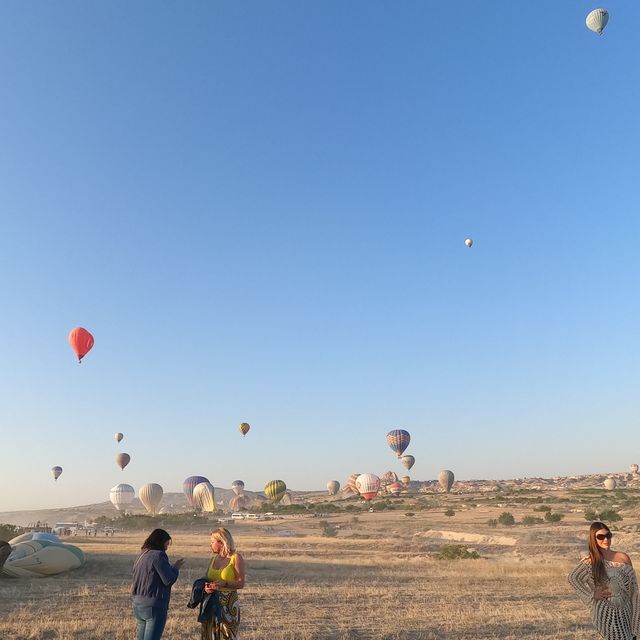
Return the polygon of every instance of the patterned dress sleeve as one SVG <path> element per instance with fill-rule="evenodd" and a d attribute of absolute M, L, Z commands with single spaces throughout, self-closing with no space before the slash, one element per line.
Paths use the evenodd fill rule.
<path fill-rule="evenodd" d="M 640 637 L 640 597 L 635 570 L 631 568 L 631 627 L 634 637 Z"/>
<path fill-rule="evenodd" d="M 583 560 L 576 567 L 568 576 L 568 581 L 570 585 L 574 590 L 580 599 L 585 605 L 590 607 L 593 601 L 594 585 L 590 565 Z"/>

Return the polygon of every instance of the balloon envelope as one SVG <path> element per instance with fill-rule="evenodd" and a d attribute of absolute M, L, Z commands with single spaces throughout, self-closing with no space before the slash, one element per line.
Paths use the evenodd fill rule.
<path fill-rule="evenodd" d="M 130 460 L 131 459 L 129 454 L 125 453 L 118 453 L 115 458 L 116 462 L 120 467 L 122 470 L 129 464 Z"/>
<path fill-rule="evenodd" d="M 237 511 L 248 508 L 252 500 L 247 496 L 242 494 L 233 496 L 229 501 L 229 508 L 233 511 Z"/>
<path fill-rule="evenodd" d="M 447 492 L 449 492 L 453 484 L 454 480 L 454 475 L 452 471 L 446 470 L 442 470 L 439 474 L 438 479 L 440 486 Z"/>
<path fill-rule="evenodd" d="M 118 511 L 124 511 L 126 506 L 130 504 L 135 499 L 135 491 L 133 487 L 127 484 L 119 484 L 110 489 L 110 501 Z"/>
<path fill-rule="evenodd" d="M 368 501 L 376 496 L 380 487 L 380 479 L 375 475 L 370 473 L 360 474 L 356 480 L 356 487 L 362 498 Z"/>
<path fill-rule="evenodd" d="M 395 496 L 399 495 L 403 490 L 404 489 L 404 485 L 400 482 L 396 482 L 387 486 L 387 492 Z"/>
<path fill-rule="evenodd" d="M 20 536 L 9 541 L 12 550 L 5 561 L 0 573 L 12 577 L 24 578 L 43 577 L 68 571 L 82 566 L 86 560 L 84 554 L 78 547 L 51 539 L 48 534 L 46 538 L 36 532 L 29 534 L 31 539 Z"/>
<path fill-rule="evenodd" d="M 356 479 L 362 474 L 358 473 L 350 475 L 346 481 L 341 491 L 346 494 L 357 494 L 358 492 L 356 485 Z"/>
<path fill-rule="evenodd" d="M 55 481 L 56 480 L 57 480 L 62 473 L 63 471 L 62 467 L 58 466 L 55 466 L 51 468 L 51 473 Z"/>
<path fill-rule="evenodd" d="M 336 495 L 340 487 L 340 483 L 338 481 L 334 480 L 329 480 L 326 485 L 329 495 Z"/>
<path fill-rule="evenodd" d="M 78 358 L 78 361 L 81 362 L 82 358 L 90 351 L 94 344 L 94 338 L 87 330 L 81 327 L 76 327 L 70 331 L 68 338 L 69 344 Z"/>
<path fill-rule="evenodd" d="M 401 462 L 404 467 L 408 470 L 410 470 L 415 463 L 415 457 L 411 455 L 403 455 L 401 458 Z"/>
<path fill-rule="evenodd" d="M 603 484 L 606 490 L 612 490 L 616 488 L 617 484 L 616 480 L 613 478 L 608 478 L 606 479 L 605 479 Z"/>
<path fill-rule="evenodd" d="M 248 433 L 250 429 L 250 425 L 244 422 L 239 425 L 239 429 L 242 435 L 244 436 Z"/>
<path fill-rule="evenodd" d="M 265 486 L 264 491 L 266 496 L 270 501 L 274 503 L 278 503 L 284 497 L 286 490 L 286 485 L 284 481 L 280 480 L 273 480 L 268 482 Z"/>
<path fill-rule="evenodd" d="M 113 436 L 118 443 L 122 441 L 123 437 L 124 437 L 122 433 L 118 432 Z"/>
<path fill-rule="evenodd" d="M 191 476 L 185 479 L 183 483 L 183 491 L 185 495 L 190 506 L 194 507 L 193 496 L 193 492 L 195 488 L 198 484 L 206 482 L 207 484 L 209 481 L 207 477 L 197 475 L 195 476 Z"/>
<path fill-rule="evenodd" d="M 592 31 L 601 35 L 608 22 L 609 18 L 608 11 L 602 8 L 597 8 L 589 13 L 586 18 L 586 26 Z"/>
<path fill-rule="evenodd" d="M 149 483 L 144 485 L 139 489 L 138 496 L 140 500 L 148 512 L 152 514 L 156 514 L 163 495 L 163 488 L 158 483 Z"/>
<path fill-rule="evenodd" d="M 464 242 L 467 247 L 470 248 L 473 246 L 473 239 L 469 238 L 466 238 Z"/>
<path fill-rule="evenodd" d="M 402 476 L 400 480 L 405 488 L 409 488 L 410 484 L 410 476 L 406 475 L 404 476 Z"/>
<path fill-rule="evenodd" d="M 240 495 L 244 492 L 245 484 L 242 480 L 236 480 L 232 483 L 231 487 L 234 492 L 236 495 Z"/>
<path fill-rule="evenodd" d="M 210 513 L 215 512 L 215 501 L 214 488 L 212 484 L 208 482 L 203 482 L 196 485 L 193 491 L 193 501 L 194 507 L 200 511 Z"/>
<path fill-rule="evenodd" d="M 634 464 L 636 463 L 630 465 L 630 469 L 633 474 L 638 474 L 638 470 L 639 468 L 638 464 Z"/>
<path fill-rule="evenodd" d="M 410 442 L 410 434 L 405 430 L 397 429 L 389 432 L 386 437 L 388 444 L 398 457 L 401 457 L 404 451 L 408 446 Z"/>

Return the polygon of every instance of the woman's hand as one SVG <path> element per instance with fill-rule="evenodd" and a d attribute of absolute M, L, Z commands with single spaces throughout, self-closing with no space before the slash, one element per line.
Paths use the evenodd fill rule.
<path fill-rule="evenodd" d="M 594 590 L 594 594 L 593 598 L 597 601 L 606 600 L 610 598 L 612 594 L 606 587 L 598 587 Z"/>
<path fill-rule="evenodd" d="M 205 583 L 204 589 L 206 593 L 212 593 L 217 590 L 221 588 L 224 584 L 224 582 L 222 581 L 216 581 L 214 582 L 209 582 Z"/>

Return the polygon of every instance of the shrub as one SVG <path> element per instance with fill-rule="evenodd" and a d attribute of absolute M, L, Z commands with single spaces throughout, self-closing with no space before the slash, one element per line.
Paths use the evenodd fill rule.
<path fill-rule="evenodd" d="M 498 524 L 498 520 L 496 519 L 491 519 L 487 520 L 487 525 L 492 528 L 496 528 Z"/>
<path fill-rule="evenodd" d="M 587 509 L 586 511 L 585 509 L 584 516 L 585 520 L 590 521 L 597 521 L 598 519 L 598 513 L 591 509 Z"/>
<path fill-rule="evenodd" d="M 444 560 L 467 559 L 478 559 L 480 556 L 477 551 L 468 549 L 463 545 L 458 545 L 452 544 L 444 547 L 434 555 L 438 559 Z"/>
<path fill-rule="evenodd" d="M 522 524 L 526 526 L 534 525 L 536 524 L 540 524 L 544 522 L 543 518 L 538 517 L 534 516 L 525 516 L 522 521 Z"/>
<path fill-rule="evenodd" d="M 511 526 L 515 524 L 515 519 L 513 515 L 509 512 L 504 511 L 506 512 L 502 512 L 498 518 L 498 523 L 507 526 Z"/>
<path fill-rule="evenodd" d="M 444 513 L 445 516 L 451 517 L 455 515 L 455 511 L 452 509 L 447 509 Z"/>
<path fill-rule="evenodd" d="M 622 516 L 614 510 L 606 510 L 601 512 L 599 518 L 601 521 L 608 522 L 615 522 L 623 520 Z"/>
<path fill-rule="evenodd" d="M 322 529 L 322 537 L 336 537 L 338 532 L 336 526 L 323 520 L 320 524 L 320 528 Z"/>
<path fill-rule="evenodd" d="M 544 520 L 548 522 L 557 522 L 561 521 L 564 517 L 564 514 L 558 513 L 552 513 L 551 511 L 547 511 L 544 516 Z"/>

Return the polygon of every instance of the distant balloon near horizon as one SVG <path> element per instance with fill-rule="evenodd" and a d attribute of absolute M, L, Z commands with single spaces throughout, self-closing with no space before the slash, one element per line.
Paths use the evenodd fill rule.
<path fill-rule="evenodd" d="M 231 489 L 233 490 L 236 495 L 242 495 L 244 492 L 245 485 L 244 481 L 240 480 L 234 480 L 231 485 Z"/>
<path fill-rule="evenodd" d="M 410 476 L 406 475 L 400 478 L 400 480 L 405 488 L 409 488 L 411 480 L 410 481 Z"/>
<path fill-rule="evenodd" d="M 131 459 L 130 455 L 126 453 L 118 453 L 115 458 L 116 462 L 121 469 L 122 471 L 128 465 Z"/>
<path fill-rule="evenodd" d="M 114 507 L 119 511 L 124 511 L 126 507 L 135 499 L 135 491 L 133 487 L 127 484 L 118 484 L 110 490 L 109 498 Z"/>
<path fill-rule="evenodd" d="M 55 482 L 59 478 L 63 471 L 62 467 L 58 466 L 55 466 L 51 468 L 51 473 Z"/>
<path fill-rule="evenodd" d="M 124 436 L 123 433 L 118 432 L 114 434 L 114 437 L 117 443 L 121 442 Z"/>
<path fill-rule="evenodd" d="M 608 478 L 604 480 L 603 485 L 606 490 L 612 490 L 616 488 L 617 484 L 616 480 L 613 478 Z"/>
<path fill-rule="evenodd" d="M 329 480 L 326 485 L 329 495 L 336 495 L 340 488 L 340 484 L 338 481 L 334 480 Z"/>
<path fill-rule="evenodd" d="M 360 495 L 364 500 L 369 501 L 373 499 L 377 495 L 380 488 L 380 478 L 374 474 L 367 473 L 359 475 L 356 481 L 356 487 Z"/>
<path fill-rule="evenodd" d="M 194 507 L 193 496 L 193 492 L 196 486 L 201 483 L 209 483 L 209 479 L 203 476 L 195 475 L 197 476 L 191 476 L 186 478 L 183 483 L 183 491 L 187 499 L 188 503 L 192 507 Z"/>
<path fill-rule="evenodd" d="M 346 494 L 357 494 L 358 492 L 357 488 L 355 483 L 357 478 L 362 474 L 356 473 L 350 475 L 347 479 L 346 484 L 342 487 L 341 491 Z"/>
<path fill-rule="evenodd" d="M 193 503 L 195 508 L 202 512 L 211 513 L 215 512 L 215 494 L 213 485 L 209 482 L 203 482 L 196 485 L 193 491 Z"/>
<path fill-rule="evenodd" d="M 243 494 L 232 496 L 232 498 L 229 501 L 229 508 L 233 511 L 237 511 L 248 508 L 251 503 L 251 499 L 247 496 Z"/>
<path fill-rule="evenodd" d="M 397 429 L 389 432 L 386 437 L 387 442 L 389 446 L 396 454 L 398 458 L 400 458 L 410 442 L 411 437 L 408 431 L 401 429 Z"/>
<path fill-rule="evenodd" d="M 83 357 L 91 350 L 94 344 L 94 339 L 91 333 L 90 333 L 85 329 L 81 327 L 76 327 L 70 331 L 68 338 L 68 342 L 76 355 L 79 363 L 81 362 Z"/>
<path fill-rule="evenodd" d="M 414 466 L 415 462 L 415 457 L 411 455 L 403 455 L 401 458 L 401 462 L 404 467 L 408 470 L 409 470 Z"/>
<path fill-rule="evenodd" d="M 604 29 L 608 23 L 609 18 L 609 14 L 607 10 L 603 8 L 597 8 L 590 12 L 587 16 L 585 21 L 587 28 L 601 36 Z"/>
<path fill-rule="evenodd" d="M 449 492 L 454 482 L 454 473 L 449 470 L 442 470 L 438 476 L 438 481 L 440 485 L 444 490 L 444 491 Z"/>
<path fill-rule="evenodd" d="M 464 244 L 469 248 L 471 248 L 472 247 L 474 243 L 473 239 L 469 238 L 467 238 L 466 240 L 465 238 Z"/>
<path fill-rule="evenodd" d="M 630 465 L 630 469 L 631 471 L 634 475 L 638 474 L 639 467 L 637 463 L 636 465 L 635 463 Z"/>
<path fill-rule="evenodd" d="M 281 501 L 285 494 L 287 488 L 285 482 L 281 480 L 272 480 L 265 485 L 264 492 L 266 496 L 269 500 L 275 504 Z"/>
<path fill-rule="evenodd" d="M 404 485 L 400 482 L 395 482 L 387 486 L 387 492 L 391 494 L 391 495 L 398 496 L 403 490 L 404 489 Z"/>
<path fill-rule="evenodd" d="M 159 506 L 163 496 L 163 490 L 162 486 L 156 483 L 148 483 L 139 488 L 138 496 L 147 511 L 153 515 L 157 514 Z"/>
<path fill-rule="evenodd" d="M 244 422 L 239 425 L 239 430 L 243 436 L 247 436 L 245 435 L 250 431 L 250 427 L 251 428 L 249 424 L 245 422 Z"/>

